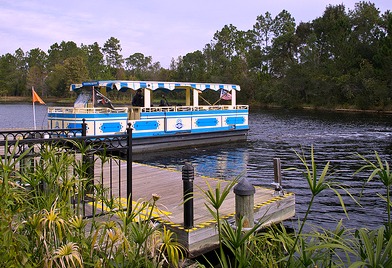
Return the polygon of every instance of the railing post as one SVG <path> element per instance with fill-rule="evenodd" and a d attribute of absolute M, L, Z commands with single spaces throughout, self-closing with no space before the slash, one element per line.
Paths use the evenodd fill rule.
<path fill-rule="evenodd" d="M 94 166 L 95 162 L 94 157 L 94 153 L 90 152 L 86 152 L 84 156 L 83 154 L 83 164 L 85 165 L 86 169 L 86 179 L 87 177 L 86 192 L 88 194 L 93 194 L 94 192 Z"/>
<path fill-rule="evenodd" d="M 242 228 L 252 228 L 254 225 L 254 201 L 255 187 L 244 177 L 234 188 L 233 190 L 235 194 L 235 211 L 236 225 L 239 226 L 241 219 L 244 219 Z"/>
<path fill-rule="evenodd" d="M 26 173 L 34 172 L 34 146 L 32 146 L 29 153 L 24 156 L 20 161 L 20 172 L 28 174 Z M 29 144 L 19 144 L 19 148 L 22 148 L 20 152 L 21 153 L 22 153 L 29 149 Z M 8 152 L 8 148 L 6 148 L 5 152 Z"/>
<path fill-rule="evenodd" d="M 126 156 L 127 162 L 127 197 L 128 199 L 132 198 L 132 130 L 130 122 L 128 125 L 127 132 L 127 158 Z"/>
<path fill-rule="evenodd" d="M 184 208 L 184 228 L 187 229 L 193 228 L 194 224 L 194 218 L 193 197 L 193 190 L 194 172 L 194 168 L 191 164 L 191 163 L 186 162 L 182 169 L 183 190 Z"/>
<path fill-rule="evenodd" d="M 87 124 L 85 118 L 83 118 L 82 121 L 82 136 L 85 137 L 87 133 Z"/>

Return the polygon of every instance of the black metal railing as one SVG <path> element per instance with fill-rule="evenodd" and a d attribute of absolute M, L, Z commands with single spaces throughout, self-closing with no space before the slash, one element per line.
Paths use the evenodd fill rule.
<path fill-rule="evenodd" d="M 84 217 L 90 217 L 97 214 L 105 213 L 105 209 L 107 200 L 122 199 L 127 200 L 132 194 L 132 129 L 128 126 L 127 132 L 122 134 L 99 136 L 86 136 L 86 129 L 87 125 L 84 120 L 81 129 L 56 129 L 34 130 L 0 131 L 0 161 L 11 158 L 20 160 L 13 166 L 16 172 L 20 174 L 34 174 L 34 173 L 42 161 L 41 153 L 49 148 L 54 148 L 59 152 L 74 155 L 74 159 L 78 159 L 81 163 L 82 168 L 77 168 L 78 165 L 70 166 L 69 173 L 84 180 L 88 180 L 83 189 L 76 187 L 72 200 L 73 207 L 78 209 Z M 97 190 L 105 188 L 105 201 L 102 195 L 98 195 Z"/>

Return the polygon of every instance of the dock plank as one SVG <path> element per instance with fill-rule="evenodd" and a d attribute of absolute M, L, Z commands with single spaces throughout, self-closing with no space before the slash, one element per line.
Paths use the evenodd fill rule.
<path fill-rule="evenodd" d="M 183 212 L 183 187 L 182 174 L 180 171 L 146 165 L 137 163 L 133 163 L 132 168 L 132 199 L 135 201 L 139 200 L 146 201 L 151 200 L 153 194 L 161 196 L 157 203 L 160 209 L 170 212 L 170 214 L 157 219 L 167 226 L 177 234 L 178 241 L 184 245 L 189 251 L 189 256 L 196 256 L 209 250 L 217 246 L 217 234 L 214 220 L 205 206 L 206 201 L 201 189 L 207 190 L 209 184 L 213 189 L 220 183 L 221 189 L 231 182 L 202 176 L 195 176 L 194 181 L 194 228 L 190 229 L 184 229 L 183 224 L 184 219 Z M 263 219 L 265 221 L 264 226 L 283 221 L 292 217 L 295 215 L 295 196 L 291 193 L 287 193 L 283 196 L 273 196 L 274 190 L 255 186 L 256 191 L 254 197 L 254 206 L 255 220 Z M 113 193 L 117 193 L 120 185 L 121 187 L 121 197 L 126 197 L 126 183 L 125 179 L 120 180 L 115 176 L 119 172 L 126 175 L 126 163 L 121 163 L 120 168 L 114 166 L 111 174 L 115 174 L 110 178 L 110 169 L 105 163 L 102 169 L 98 159 L 97 164 L 100 168 L 95 168 L 95 180 L 101 180 L 101 172 L 103 172 L 103 183 L 106 188 L 110 186 L 109 179 L 111 179 Z M 233 221 L 235 213 L 235 195 L 232 190 L 225 200 L 220 210 L 222 217 Z M 125 178 L 127 176 L 119 176 Z"/>

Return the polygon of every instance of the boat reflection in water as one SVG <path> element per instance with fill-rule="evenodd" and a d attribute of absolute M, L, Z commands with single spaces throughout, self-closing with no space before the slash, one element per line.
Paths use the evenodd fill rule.
<path fill-rule="evenodd" d="M 249 159 L 249 152 L 246 145 L 246 141 L 234 144 L 226 144 L 188 148 L 184 148 L 176 150 L 167 151 L 153 152 L 142 154 L 136 154 L 132 157 L 134 161 L 164 168 L 174 169 L 180 172 L 185 162 L 189 162 L 194 166 L 196 175 L 206 176 L 228 180 L 232 180 L 238 176 L 245 177 L 247 176 L 246 172 Z"/>

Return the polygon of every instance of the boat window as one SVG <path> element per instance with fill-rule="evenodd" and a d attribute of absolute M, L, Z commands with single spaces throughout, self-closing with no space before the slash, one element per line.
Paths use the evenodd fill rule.
<path fill-rule="evenodd" d="M 87 107 L 88 102 L 92 99 L 92 96 L 90 92 L 86 91 L 82 91 L 78 96 L 75 102 L 74 103 L 74 108 L 83 108 Z"/>

